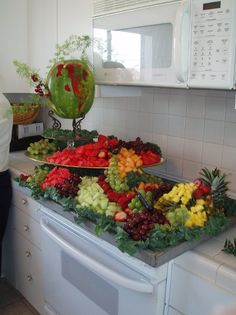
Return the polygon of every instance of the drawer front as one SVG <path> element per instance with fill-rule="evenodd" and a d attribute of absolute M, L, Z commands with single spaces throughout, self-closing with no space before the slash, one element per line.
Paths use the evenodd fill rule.
<path fill-rule="evenodd" d="M 40 214 L 39 209 L 40 211 L 40 204 L 36 201 L 34 200 L 30 197 L 22 193 L 21 191 L 14 189 L 13 192 L 13 199 L 12 201 L 13 205 L 20 209 L 32 217 L 37 221 L 39 222 L 40 218 Z"/>
<path fill-rule="evenodd" d="M 41 228 L 39 223 L 35 219 L 28 215 L 27 214 L 16 207 L 13 207 L 12 211 L 13 217 L 13 225 L 16 230 L 24 237 L 39 248 L 41 248 Z"/>
<path fill-rule="evenodd" d="M 40 314 L 43 314 L 43 304 L 44 306 L 43 298 L 42 274 L 41 267 L 42 269 L 41 256 L 41 251 L 31 243 L 27 240 L 22 237 L 16 230 L 14 233 L 15 255 L 15 265 L 16 283 L 16 287 L 27 300 L 38 310 Z"/>

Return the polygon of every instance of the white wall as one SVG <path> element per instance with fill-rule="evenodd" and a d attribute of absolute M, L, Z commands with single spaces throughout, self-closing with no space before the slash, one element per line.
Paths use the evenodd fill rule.
<path fill-rule="evenodd" d="M 28 30 L 27 17 L 28 12 L 27 9 L 27 0 L 22 0 L 18 1 L 12 0 L 0 0 L 0 37 L 1 41 L 0 46 L 0 92 L 28 92 L 29 88 L 25 81 L 16 74 L 15 67 L 12 62 L 15 58 L 23 62 L 28 62 L 28 37 L 27 28 Z"/>
<path fill-rule="evenodd" d="M 135 97 L 96 98 L 93 106 L 82 124 L 82 128 L 95 129 L 102 133 L 109 134 L 113 134 L 125 139 L 135 139 L 138 135 L 145 141 L 150 141 L 156 143 L 161 147 L 163 154 L 166 159 L 166 163 L 161 166 L 155 167 L 152 171 L 174 178 L 190 180 L 196 178 L 202 167 L 206 166 L 211 169 L 217 167 L 221 168 L 225 173 L 229 174 L 230 186 L 232 192 L 236 194 L 236 113 L 234 99 L 236 93 L 232 92 L 209 90 L 187 90 L 152 88 L 142 88 L 142 95 Z"/>

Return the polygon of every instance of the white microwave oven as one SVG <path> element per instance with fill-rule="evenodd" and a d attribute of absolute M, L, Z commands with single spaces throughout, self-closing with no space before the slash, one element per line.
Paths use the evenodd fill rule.
<path fill-rule="evenodd" d="M 108 0 L 94 0 L 93 35 L 94 39 L 93 58 L 95 76 L 97 84 L 137 86 L 161 86 L 165 87 L 231 89 L 235 88 L 235 55 L 236 33 L 236 0 L 186 0 L 182 1 L 164 0 L 122 0 L 118 1 Z"/>

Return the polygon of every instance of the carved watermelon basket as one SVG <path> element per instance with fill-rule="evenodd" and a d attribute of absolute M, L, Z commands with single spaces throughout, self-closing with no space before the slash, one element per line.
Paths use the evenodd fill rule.
<path fill-rule="evenodd" d="M 81 122 L 91 107 L 94 101 L 95 83 L 93 70 L 86 56 L 86 49 L 90 46 L 92 42 L 89 36 L 77 36 L 73 35 L 61 45 L 57 45 L 54 59 L 51 60 L 52 64 L 45 80 L 41 79 L 37 70 L 31 69 L 25 64 L 21 63 L 18 61 L 13 61 L 17 69 L 17 73 L 28 80 L 31 85 L 34 85 L 36 94 L 40 97 L 44 97 L 48 106 L 50 107 L 49 115 L 53 120 L 53 129 L 60 129 L 61 125 L 60 121 L 54 117 L 54 113 L 59 117 L 66 119 L 72 119 L 72 125 L 75 135 L 79 133 Z M 69 58 L 70 54 L 79 50 L 81 54 L 79 58 Z"/>

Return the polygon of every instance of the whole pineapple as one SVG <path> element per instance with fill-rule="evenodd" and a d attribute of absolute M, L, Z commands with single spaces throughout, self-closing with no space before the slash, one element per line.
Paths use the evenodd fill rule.
<path fill-rule="evenodd" d="M 223 173 L 217 168 L 216 168 L 212 171 L 208 170 L 207 168 L 203 168 L 200 173 L 200 179 L 202 183 L 210 187 L 211 189 L 211 193 L 213 205 L 214 210 L 215 209 L 222 210 L 224 207 L 224 202 L 226 195 L 227 190 L 228 192 L 228 186 L 229 182 L 225 180 L 227 175 Z"/>

